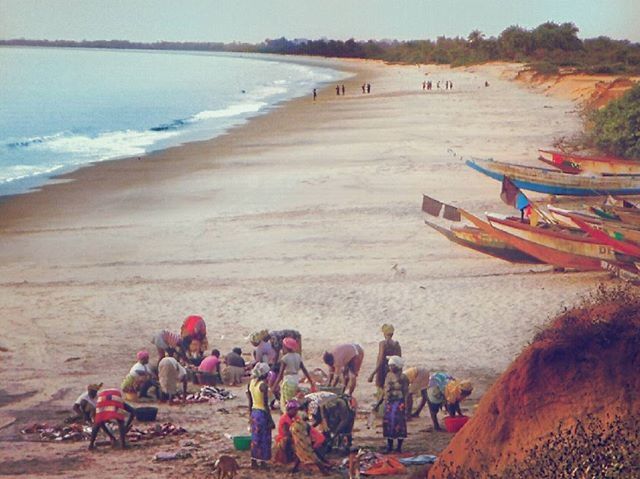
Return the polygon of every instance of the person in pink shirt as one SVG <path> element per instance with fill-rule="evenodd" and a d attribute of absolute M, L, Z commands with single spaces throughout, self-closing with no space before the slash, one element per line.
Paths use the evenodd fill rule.
<path fill-rule="evenodd" d="M 198 372 L 213 376 L 215 381 L 218 381 L 218 384 L 222 382 L 221 378 L 220 369 L 220 351 L 216 349 L 211 350 L 211 354 L 203 359 L 198 368 Z"/>
<path fill-rule="evenodd" d="M 357 383 L 357 378 L 364 359 L 364 351 L 359 344 L 351 343 L 337 345 L 332 352 L 325 351 L 323 357 L 323 361 L 329 366 L 330 370 L 328 386 L 337 386 L 342 376 L 346 394 L 352 395 Z"/>

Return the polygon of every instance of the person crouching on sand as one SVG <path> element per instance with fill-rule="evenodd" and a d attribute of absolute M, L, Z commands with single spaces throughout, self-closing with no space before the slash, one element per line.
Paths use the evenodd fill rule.
<path fill-rule="evenodd" d="M 441 372 L 436 372 L 430 376 L 427 391 L 427 399 L 434 428 L 437 432 L 441 430 L 437 417 L 438 412 L 443 406 L 451 416 L 462 415 L 460 407 L 460 402 L 471 394 L 473 387 L 471 381 L 467 380 L 459 381 L 447 373 Z"/>
<path fill-rule="evenodd" d="M 98 432 L 101 429 L 109 436 L 114 447 L 117 443 L 116 439 L 107 426 L 107 422 L 114 421 L 118 422 L 120 445 L 121 449 L 126 449 L 125 436 L 130 427 L 135 415 L 135 409 L 124 401 L 120 389 L 105 389 L 98 394 L 94 422 L 91 433 L 90 443 L 88 447 L 90 451 L 95 448 L 95 443 Z M 129 416 L 125 424 L 125 416 Z"/>
<path fill-rule="evenodd" d="M 170 402 L 178 393 L 178 384 L 182 382 L 183 390 L 183 394 L 186 398 L 187 384 L 187 370 L 179 363 L 175 357 L 176 353 L 175 351 L 170 350 L 169 355 L 160 360 L 158 364 L 158 372 L 159 382 L 162 394 L 162 399 Z"/>
<path fill-rule="evenodd" d="M 359 344 L 351 343 L 336 346 L 332 352 L 324 351 L 323 358 L 324 363 L 328 365 L 330 370 L 328 385 L 335 387 L 339 382 L 342 376 L 344 383 L 344 391 L 350 396 L 352 395 L 357 383 L 357 378 L 364 359 L 364 351 Z"/>
<path fill-rule="evenodd" d="M 266 380 L 268 374 L 270 370 L 269 365 L 265 363 L 257 363 L 252 370 L 252 378 L 247 388 L 247 395 L 249 403 L 251 436 L 251 468 L 257 468 L 259 467 L 266 468 L 268 462 L 271 458 L 271 432 L 275 425 L 272 418 L 269 406 L 269 401 L 268 386 Z"/>
<path fill-rule="evenodd" d="M 87 387 L 87 391 L 82 394 L 78 397 L 73 405 L 73 410 L 77 416 L 72 420 L 80 419 L 87 423 L 91 424 L 93 421 L 93 417 L 95 413 L 97 393 L 102 386 L 102 383 L 98 384 L 89 384 Z"/>
<path fill-rule="evenodd" d="M 126 392 L 128 391 L 137 393 L 140 398 L 149 398 L 148 391 L 151 387 L 155 388 L 156 399 L 160 399 L 160 385 L 154 378 L 152 371 L 149 365 L 149 353 L 145 350 L 143 350 L 138 352 L 136 356 L 137 361 L 132 367 L 122 383 L 122 389 Z"/>
<path fill-rule="evenodd" d="M 393 441 L 397 439 L 397 446 L 396 451 L 400 453 L 402 449 L 403 440 L 407 437 L 406 408 L 409 385 L 409 379 L 401 372 L 405 361 L 399 356 L 392 356 L 388 359 L 389 367 L 389 371 L 386 377 L 383 397 L 373 409 L 377 411 L 382 401 L 384 401 L 383 432 L 383 436 L 387 439 L 387 454 L 393 450 Z"/>

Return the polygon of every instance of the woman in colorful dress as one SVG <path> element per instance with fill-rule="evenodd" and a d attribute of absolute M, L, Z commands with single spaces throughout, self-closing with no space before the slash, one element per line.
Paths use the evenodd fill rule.
<path fill-rule="evenodd" d="M 311 377 L 303 363 L 301 355 L 297 352 L 299 348 L 298 342 L 292 338 L 284 338 L 282 342 L 284 354 L 280 359 L 278 375 L 275 382 L 280 388 L 280 403 L 282 412 L 286 414 L 286 405 L 288 401 L 296 397 L 298 392 L 299 378 L 299 373 L 301 370 L 309 382 L 313 392 L 315 389 L 315 385 Z"/>
<path fill-rule="evenodd" d="M 328 471 L 330 464 L 321 459 L 314 448 L 314 444 L 311 426 L 308 421 L 306 403 L 303 403 L 300 410 L 291 425 L 290 428 L 293 441 L 294 459 L 294 466 L 291 473 L 297 472 L 301 465 L 308 465 L 317 466 L 320 471 L 325 475 Z"/>
<path fill-rule="evenodd" d="M 286 414 L 282 414 L 278 423 L 278 433 L 275 441 L 274 452 L 274 460 L 281 464 L 290 464 L 294 459 L 294 453 L 293 438 L 291 432 L 291 427 L 299 411 L 299 403 L 297 400 L 293 399 L 286 404 Z"/>
<path fill-rule="evenodd" d="M 462 415 L 460 404 L 461 401 L 470 395 L 473 390 L 473 386 L 470 380 L 457 380 L 452 376 L 444 372 L 436 372 L 430 376 L 427 391 L 427 401 L 429 408 L 432 421 L 436 432 L 441 430 L 437 417 L 438 412 L 443 406 L 451 416 Z"/>
<path fill-rule="evenodd" d="M 406 413 L 406 406 L 409 389 L 409 381 L 406 375 L 401 372 L 404 365 L 404 360 L 398 356 L 391 356 L 388 360 L 389 369 L 385 379 L 383 399 L 375 406 L 376 411 L 379 407 L 382 400 L 384 402 L 383 431 L 383 435 L 387 440 L 387 454 L 393 450 L 393 442 L 397 439 L 397 445 L 396 452 L 401 453 L 403 441 L 407 436 Z"/>
<path fill-rule="evenodd" d="M 271 458 L 271 431 L 274 427 L 274 423 L 270 412 L 268 398 L 268 386 L 266 380 L 268 374 L 270 370 L 269 365 L 265 363 L 257 363 L 252 370 L 252 378 L 247 389 L 247 394 L 249 402 L 251 435 L 251 467 L 255 468 L 259 467 L 266 468 L 268 462 Z"/>
<path fill-rule="evenodd" d="M 388 368 L 388 358 L 392 356 L 402 356 L 402 353 L 400 345 L 397 341 L 393 340 L 394 328 L 392 324 L 383 324 L 381 330 L 384 336 L 384 340 L 379 343 L 379 350 L 375 369 L 368 379 L 368 382 L 373 382 L 374 378 L 378 391 L 378 395 L 381 396 L 383 391 Z"/>

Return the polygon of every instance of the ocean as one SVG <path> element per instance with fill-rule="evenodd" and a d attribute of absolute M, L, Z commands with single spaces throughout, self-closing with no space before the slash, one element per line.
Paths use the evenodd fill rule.
<path fill-rule="evenodd" d="M 327 68 L 291 62 L 284 58 L 202 52 L 0 47 L 0 195 L 22 193 L 46 183 L 53 175 L 69 171 L 92 162 L 137 156 L 187 142 L 213 138 L 253 116 L 264 113 L 284 100 L 311 94 L 313 89 L 345 78 L 348 74 Z"/>

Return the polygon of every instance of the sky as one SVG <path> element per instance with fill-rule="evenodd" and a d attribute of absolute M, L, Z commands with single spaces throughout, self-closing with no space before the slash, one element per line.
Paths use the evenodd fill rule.
<path fill-rule="evenodd" d="M 0 0 L 0 39 L 16 38 L 81 40 L 116 39 L 147 42 L 160 41 L 218 41 L 226 43 L 236 41 L 258 43 L 268 38 L 347 39 L 434 39 L 441 35 L 466 37 L 471 30 L 478 29 L 488 36 L 496 36 L 510 24 L 532 28 L 546 21 L 573 22 L 580 30 L 581 39 L 604 35 L 614 38 L 640 42 L 640 0 L 339 0 L 141 0 Z"/>

